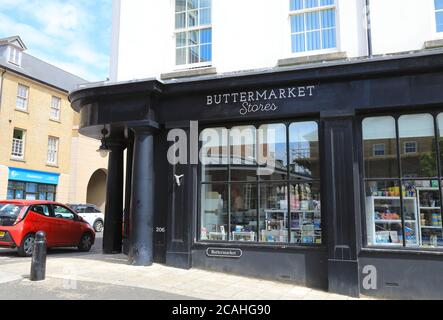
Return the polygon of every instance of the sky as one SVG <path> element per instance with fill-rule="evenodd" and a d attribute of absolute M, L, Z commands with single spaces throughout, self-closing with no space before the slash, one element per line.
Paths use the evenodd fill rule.
<path fill-rule="evenodd" d="M 27 53 L 83 78 L 89 81 L 103 81 L 109 76 L 109 57 L 111 33 L 112 0 L 0 0 L 0 38 L 16 35 L 21 37 L 28 49 Z"/>

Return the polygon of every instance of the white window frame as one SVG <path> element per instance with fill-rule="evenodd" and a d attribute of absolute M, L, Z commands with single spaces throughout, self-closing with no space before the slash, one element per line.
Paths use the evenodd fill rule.
<path fill-rule="evenodd" d="M 51 97 L 50 114 L 50 118 L 51 120 L 60 121 L 61 117 L 61 98 L 54 96 Z M 56 100 L 57 104 L 55 105 L 54 103 Z M 54 117 L 54 112 L 57 115 L 55 116 Z"/>
<path fill-rule="evenodd" d="M 434 36 L 434 38 L 443 38 L 443 31 L 439 32 L 437 30 L 437 24 L 436 13 L 439 12 L 443 12 L 443 9 L 436 10 L 435 1 L 433 0 L 431 0 L 431 6 L 432 6 L 431 10 L 432 14 L 431 21 L 433 21 L 432 28 L 432 33 Z"/>
<path fill-rule="evenodd" d="M 17 96 L 15 109 L 21 111 L 27 112 L 28 110 L 29 94 L 30 88 L 27 86 L 19 83 L 17 87 Z M 24 102 L 24 108 L 18 106 L 18 103 L 19 99 L 23 100 Z M 21 94 L 20 89 L 23 88 L 27 94 L 24 96 L 19 95 Z"/>
<path fill-rule="evenodd" d="M 374 157 L 378 157 L 385 156 L 386 154 L 386 146 L 387 145 L 379 143 L 381 144 L 374 144 L 373 147 L 373 155 Z M 383 155 L 379 155 L 375 153 L 377 152 L 379 152 L 382 150 L 376 150 L 377 147 L 379 147 L 382 146 L 383 148 Z"/>
<path fill-rule="evenodd" d="M 59 138 L 53 136 L 49 136 L 48 139 L 47 158 L 47 164 L 50 165 L 55 166 L 58 164 L 59 144 Z M 54 144 L 53 142 L 55 142 L 55 146 Z"/>
<path fill-rule="evenodd" d="M 14 128 L 13 131 L 12 143 L 11 152 L 11 159 L 14 160 L 18 160 L 23 161 L 25 160 L 26 140 L 26 130 L 17 128 Z M 17 152 L 14 152 L 14 144 L 17 142 L 15 141 L 20 139 L 14 139 L 14 132 L 17 131 L 21 131 L 23 135 L 23 139 L 21 141 L 22 145 L 21 150 L 22 148 L 22 153 L 21 155 L 17 155 Z"/>
<path fill-rule="evenodd" d="M 289 10 L 289 14 L 288 16 L 287 23 L 289 30 L 289 37 L 285 37 L 289 39 L 288 44 L 288 48 L 289 56 L 294 57 L 310 56 L 315 55 L 333 53 L 339 52 L 340 48 L 340 16 L 339 12 L 340 6 L 339 7 L 340 0 L 335 0 L 335 5 L 322 6 L 311 8 L 306 8 L 299 10 Z M 310 51 L 306 50 L 302 52 L 292 52 L 292 32 L 291 17 L 295 15 L 305 14 L 311 12 L 315 12 L 319 11 L 330 10 L 331 9 L 335 9 L 336 20 L 336 24 L 335 28 L 336 32 L 336 44 L 335 48 L 322 49 Z M 287 0 L 289 6 L 290 4 L 290 0 Z M 306 32 L 306 25 L 305 27 L 305 34 Z"/>
<path fill-rule="evenodd" d="M 207 67 L 211 67 L 213 64 L 213 35 L 212 33 L 211 46 L 211 50 L 212 52 L 211 57 L 211 61 L 206 62 L 190 63 L 183 64 L 179 65 L 177 63 L 177 49 L 184 48 L 188 48 L 191 46 L 187 45 L 182 47 L 177 47 L 177 36 L 179 33 L 204 30 L 205 29 L 211 29 L 211 33 L 213 31 L 212 22 L 213 21 L 212 16 L 213 3 L 211 1 L 211 8 L 210 6 L 211 16 L 211 24 L 200 25 L 192 27 L 188 27 L 188 12 L 193 10 L 188 10 L 186 1 L 186 10 L 177 12 L 175 11 L 176 5 L 177 0 L 173 0 L 172 4 L 174 15 L 173 26 L 174 24 L 173 49 L 174 47 L 173 62 L 174 70 L 184 70 L 198 68 Z M 176 29 L 176 15 L 179 13 L 185 13 L 185 28 Z M 207 9 L 207 7 L 195 9 L 198 11 L 201 9 Z M 188 53 L 186 57 L 188 63 Z"/>
<path fill-rule="evenodd" d="M 417 141 L 405 141 L 403 145 L 404 154 L 414 154 L 418 153 L 418 145 Z M 414 144 L 415 148 L 415 150 L 416 151 L 412 152 L 407 151 L 407 145 L 409 144 Z"/>
<path fill-rule="evenodd" d="M 21 57 L 22 55 L 21 50 L 14 46 L 9 46 L 9 53 L 8 62 L 15 65 L 20 66 L 21 64 Z"/>

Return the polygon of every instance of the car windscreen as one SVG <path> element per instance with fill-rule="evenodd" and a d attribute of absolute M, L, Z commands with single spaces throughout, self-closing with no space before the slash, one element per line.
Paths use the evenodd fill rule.
<path fill-rule="evenodd" d="M 2 225 L 10 225 L 16 221 L 19 216 L 20 213 L 24 207 L 24 206 L 12 204 L 0 204 L 0 219 L 2 223 Z"/>

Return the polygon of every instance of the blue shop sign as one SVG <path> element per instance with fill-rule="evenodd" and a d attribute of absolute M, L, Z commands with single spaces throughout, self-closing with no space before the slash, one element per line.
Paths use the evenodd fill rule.
<path fill-rule="evenodd" d="M 60 174 L 49 173 L 29 170 L 17 168 L 9 168 L 9 180 L 37 183 L 43 184 L 54 185 L 58 185 L 59 181 Z"/>

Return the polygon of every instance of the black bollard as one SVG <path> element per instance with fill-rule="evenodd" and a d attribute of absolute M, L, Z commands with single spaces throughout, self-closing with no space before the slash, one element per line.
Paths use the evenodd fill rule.
<path fill-rule="evenodd" d="M 30 281 L 40 281 L 45 280 L 46 270 L 46 236 L 44 232 L 41 231 L 36 234 L 33 252 L 31 268 Z"/>

